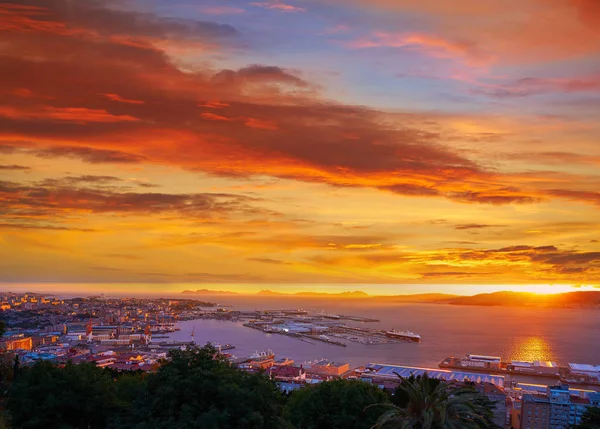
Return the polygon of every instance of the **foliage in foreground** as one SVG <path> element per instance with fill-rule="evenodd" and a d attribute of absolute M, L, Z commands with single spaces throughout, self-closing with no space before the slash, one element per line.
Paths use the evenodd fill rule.
<path fill-rule="evenodd" d="M 262 374 L 248 374 L 232 366 L 210 346 L 183 351 L 172 351 L 169 359 L 154 373 L 119 373 L 90 364 L 57 366 L 47 362 L 20 369 L 8 389 L 2 395 L 13 428 L 34 429 L 119 429 L 123 428 L 144 429 L 164 428 L 185 429 L 191 428 L 242 429 L 367 429 L 375 426 L 385 429 L 404 428 L 427 429 L 450 428 L 493 428 L 490 424 L 492 412 L 486 397 L 473 391 L 451 389 L 444 383 L 424 377 L 412 377 L 404 381 L 393 397 L 373 385 L 355 380 L 336 380 L 297 390 L 288 398 L 279 391 L 275 383 Z"/>
<path fill-rule="evenodd" d="M 589 407 L 582 416 L 581 423 L 578 425 L 574 426 L 574 429 L 600 429 L 600 407 Z"/>
<path fill-rule="evenodd" d="M 165 364 L 155 373 L 143 376 L 139 374 L 121 374 L 113 378 L 114 372 L 88 364 L 68 364 L 63 368 L 44 362 L 22 370 L 13 383 L 7 405 L 15 428 L 65 428 L 139 428 L 203 428 L 278 429 L 287 426 L 280 418 L 283 398 L 276 385 L 263 375 L 254 375 L 239 371 L 222 358 L 215 358 L 216 351 L 212 346 L 171 352 L 171 361 Z"/>
<path fill-rule="evenodd" d="M 289 421 L 298 429 L 316 429 L 320 428 L 337 429 L 368 429 L 374 425 L 380 412 L 375 409 L 364 410 L 370 405 L 389 402 L 389 396 L 375 385 L 355 380 L 336 380 L 304 388 L 293 393 L 285 409 L 285 414 Z"/>
<path fill-rule="evenodd" d="M 485 396 L 470 388 L 452 388 L 438 379 L 430 378 L 426 373 L 419 376 L 412 376 L 402 380 L 394 395 L 394 404 L 381 404 L 386 410 L 381 414 L 374 427 L 380 429 L 484 429 L 497 427 L 493 421 L 493 405 Z"/>

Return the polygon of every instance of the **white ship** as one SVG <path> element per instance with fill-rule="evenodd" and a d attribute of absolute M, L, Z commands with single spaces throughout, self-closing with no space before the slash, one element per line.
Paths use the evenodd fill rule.
<path fill-rule="evenodd" d="M 410 331 L 398 330 L 392 329 L 386 332 L 386 336 L 390 337 L 391 338 L 403 339 L 411 341 L 417 342 L 421 341 L 421 337 L 420 335 Z"/>
<path fill-rule="evenodd" d="M 273 351 L 269 349 L 270 350 L 258 352 L 257 350 L 256 352 L 248 357 L 250 359 L 273 359 L 275 355 Z"/>

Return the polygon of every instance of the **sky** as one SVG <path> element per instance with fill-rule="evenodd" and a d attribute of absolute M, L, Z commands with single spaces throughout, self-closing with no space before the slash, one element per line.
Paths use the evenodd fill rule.
<path fill-rule="evenodd" d="M 191 287 L 239 290 L 363 290 L 368 293 L 469 292 L 505 289 L 550 292 L 599 288 L 600 282 L 600 3 L 596 0 L 505 0 L 499 3 L 476 0 L 205 0 L 0 0 L 0 282 L 6 290 L 15 285 L 95 285 L 105 291 L 122 291 L 133 285 L 153 291 Z"/>

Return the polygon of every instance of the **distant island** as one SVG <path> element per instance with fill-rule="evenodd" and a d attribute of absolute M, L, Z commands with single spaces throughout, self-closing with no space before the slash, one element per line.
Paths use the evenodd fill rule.
<path fill-rule="evenodd" d="M 195 291 L 185 290 L 181 294 L 192 295 L 225 296 L 242 296 L 246 295 L 268 297 L 312 298 L 339 299 L 360 299 L 372 302 L 381 301 L 403 303 L 425 303 L 478 306 L 542 307 L 561 308 L 600 308 L 600 291 L 592 291 L 570 292 L 554 294 L 540 294 L 524 292 L 501 291 L 490 293 L 484 293 L 471 296 L 463 296 L 451 294 L 434 293 L 399 295 L 370 295 L 363 291 L 346 291 L 338 293 L 312 292 L 304 292 L 288 293 L 269 290 L 262 290 L 258 292 L 249 294 L 228 291 L 200 289 Z"/>

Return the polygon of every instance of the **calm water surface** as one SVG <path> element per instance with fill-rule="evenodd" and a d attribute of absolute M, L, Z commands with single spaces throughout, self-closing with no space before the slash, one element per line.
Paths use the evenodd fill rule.
<path fill-rule="evenodd" d="M 376 318 L 382 322 L 361 325 L 386 329 L 408 329 L 420 334 L 423 339 L 421 343 L 406 343 L 375 345 L 364 345 L 349 342 L 346 348 L 317 342 L 309 343 L 285 336 L 264 333 L 245 327 L 240 323 L 211 320 L 201 320 L 180 322 L 181 331 L 171 334 L 172 339 L 190 341 L 191 328 L 195 327 L 195 338 L 198 345 L 207 342 L 231 343 L 237 347 L 232 352 L 238 356 L 246 356 L 257 350 L 273 349 L 278 358 L 289 357 L 301 362 L 325 357 L 335 361 L 346 361 L 355 366 L 373 362 L 434 367 L 447 356 L 459 356 L 469 353 L 501 356 L 506 360 L 551 360 L 563 365 L 572 362 L 600 364 L 600 311 L 596 310 L 459 306 L 431 304 L 370 304 L 361 300 L 341 301 L 295 298 L 201 297 L 242 310 L 302 308 L 306 310 Z"/>

